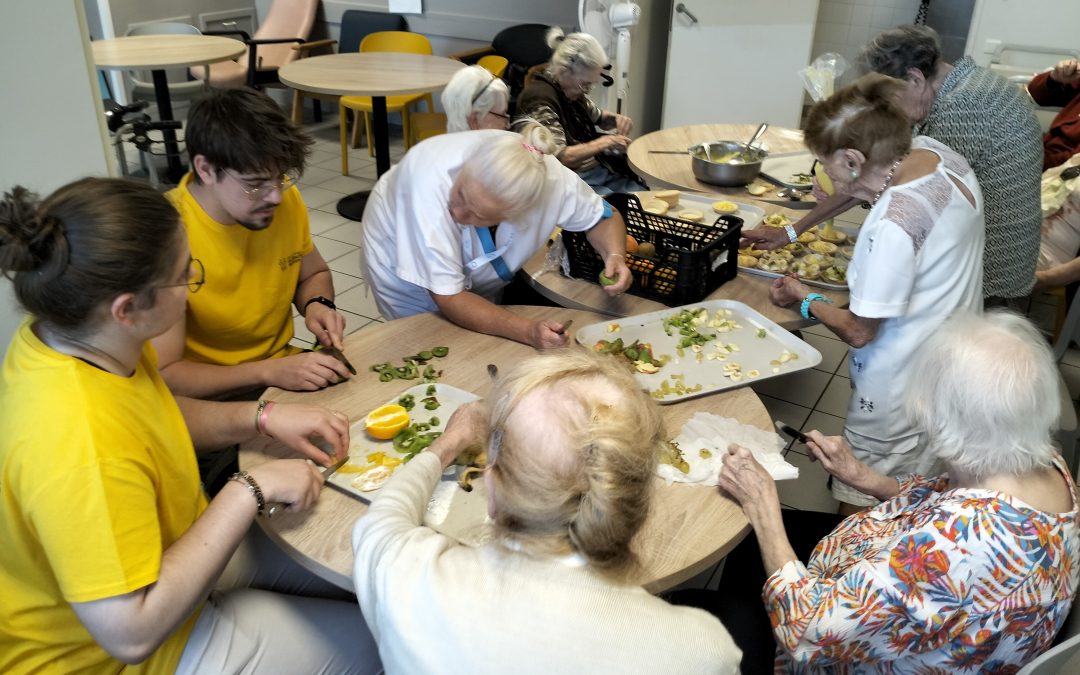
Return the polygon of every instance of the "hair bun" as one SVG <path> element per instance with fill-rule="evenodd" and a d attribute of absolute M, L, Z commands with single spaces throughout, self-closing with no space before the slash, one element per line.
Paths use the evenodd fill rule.
<path fill-rule="evenodd" d="M 4 273 L 40 270 L 43 265 L 51 261 L 60 266 L 66 265 L 67 249 L 63 225 L 58 219 L 41 213 L 39 197 L 25 187 L 17 186 L 5 195 L 0 205 L 0 268 Z"/>

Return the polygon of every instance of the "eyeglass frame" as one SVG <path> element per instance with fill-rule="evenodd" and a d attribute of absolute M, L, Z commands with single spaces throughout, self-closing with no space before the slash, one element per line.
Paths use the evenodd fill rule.
<path fill-rule="evenodd" d="M 262 182 L 263 184 L 253 188 L 246 187 L 246 181 L 230 172 L 228 169 L 222 169 L 223 172 L 235 181 L 240 188 L 251 201 L 256 201 L 262 195 L 276 189 L 283 192 L 294 186 L 298 182 L 300 175 L 297 170 L 291 169 L 287 171 L 275 181 L 267 180 Z"/>
<path fill-rule="evenodd" d="M 198 268 L 198 278 L 194 280 L 190 278 L 186 282 L 169 284 L 163 284 L 155 286 L 155 288 L 166 288 L 186 286 L 191 293 L 196 293 L 204 284 L 206 280 L 206 274 L 205 267 L 201 261 L 197 258 L 191 257 L 188 266 L 189 278 L 194 267 Z"/>

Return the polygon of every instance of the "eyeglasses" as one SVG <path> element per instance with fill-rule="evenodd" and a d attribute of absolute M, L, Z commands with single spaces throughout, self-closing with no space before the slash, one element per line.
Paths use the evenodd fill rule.
<path fill-rule="evenodd" d="M 251 201 L 256 201 L 261 197 L 276 189 L 283 192 L 295 185 L 299 177 L 299 173 L 295 170 L 291 170 L 282 175 L 278 180 L 271 180 L 263 181 L 253 187 L 249 187 L 252 182 L 236 176 L 227 170 L 223 171 L 236 181 L 240 188 Z"/>
<path fill-rule="evenodd" d="M 157 288 L 164 288 L 186 286 L 193 293 L 197 292 L 205 282 L 205 269 L 201 261 L 195 258 L 190 259 L 188 273 L 188 280 L 182 283 L 168 284 L 162 284 Z"/>
<path fill-rule="evenodd" d="M 509 122 L 510 118 L 509 115 L 492 111 L 488 111 L 488 114 L 501 118 L 502 118 L 508 122 Z"/>

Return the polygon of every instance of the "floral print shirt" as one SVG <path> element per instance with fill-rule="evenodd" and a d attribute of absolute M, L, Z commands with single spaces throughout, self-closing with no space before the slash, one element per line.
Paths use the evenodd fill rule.
<path fill-rule="evenodd" d="M 817 545 L 807 566 L 791 561 L 767 579 L 763 595 L 779 648 L 775 672 L 812 673 L 1012 673 L 1050 647 L 1069 610 L 1080 578 L 1077 490 L 1059 457 L 1054 463 L 1073 491 L 1073 510 L 1063 514 L 1040 512 L 1001 492 L 982 489 L 949 489 L 947 475 L 931 479 L 915 476 L 902 477 L 900 494 L 875 508 L 847 519 Z"/>

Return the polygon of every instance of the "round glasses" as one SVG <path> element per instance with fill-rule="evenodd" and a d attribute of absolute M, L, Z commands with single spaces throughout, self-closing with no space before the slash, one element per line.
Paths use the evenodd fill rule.
<path fill-rule="evenodd" d="M 283 192 L 295 185 L 299 178 L 299 174 L 296 170 L 291 170 L 282 175 L 279 179 L 263 181 L 257 183 L 238 177 L 226 169 L 224 172 L 235 181 L 241 189 L 250 200 L 255 201 L 275 190 Z"/>
<path fill-rule="evenodd" d="M 188 280 L 182 283 L 168 284 L 159 285 L 158 288 L 165 288 L 185 286 L 193 293 L 197 292 L 205 282 L 205 269 L 202 262 L 198 259 L 192 257 L 189 263 Z"/>

